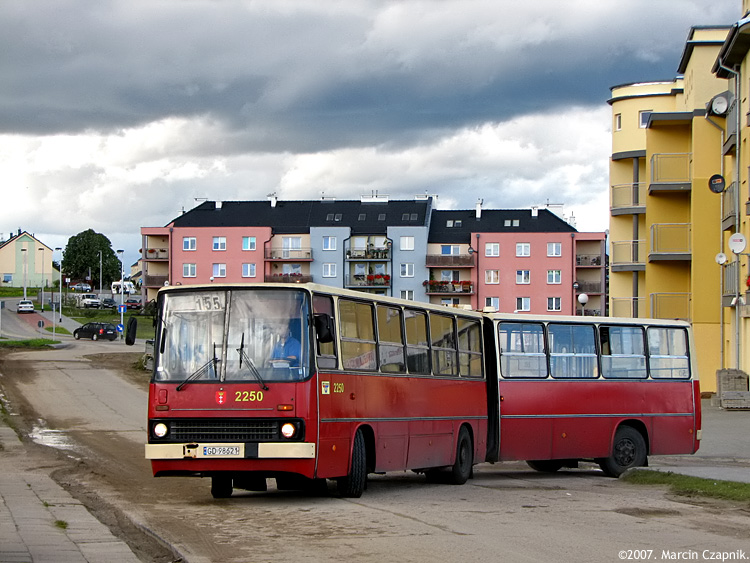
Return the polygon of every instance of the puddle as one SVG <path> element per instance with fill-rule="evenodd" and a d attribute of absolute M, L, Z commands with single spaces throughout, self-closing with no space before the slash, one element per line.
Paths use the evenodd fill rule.
<path fill-rule="evenodd" d="M 55 430 L 49 429 L 45 427 L 35 426 L 29 436 L 35 443 L 63 450 L 71 450 L 75 448 L 75 444 L 69 438 L 65 431 Z"/>

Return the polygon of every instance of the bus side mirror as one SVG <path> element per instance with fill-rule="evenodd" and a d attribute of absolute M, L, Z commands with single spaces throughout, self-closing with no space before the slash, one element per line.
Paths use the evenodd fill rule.
<path fill-rule="evenodd" d="M 126 345 L 131 346 L 135 344 L 137 329 L 137 319 L 131 316 L 128 321 L 126 330 L 125 341 Z"/>
<path fill-rule="evenodd" d="M 332 342 L 334 338 L 332 317 L 324 313 L 320 313 L 314 315 L 314 322 L 318 343 L 328 343 Z"/>

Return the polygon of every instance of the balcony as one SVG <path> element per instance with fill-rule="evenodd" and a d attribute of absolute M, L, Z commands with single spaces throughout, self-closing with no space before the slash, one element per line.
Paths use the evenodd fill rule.
<path fill-rule="evenodd" d="M 732 306 L 732 302 L 745 288 L 745 284 L 740 281 L 738 277 L 739 275 L 738 268 L 739 262 L 735 260 L 725 264 L 722 270 L 723 285 L 722 294 L 722 306 L 727 307 Z"/>
<path fill-rule="evenodd" d="M 264 254 L 265 260 L 272 261 L 292 261 L 296 262 L 305 261 L 312 261 L 312 248 L 306 248 L 289 249 L 283 248 L 266 248 Z"/>
<path fill-rule="evenodd" d="M 264 281 L 274 283 L 308 283 L 313 281 L 312 276 L 308 275 L 298 274 L 270 274 L 264 276 Z"/>
<path fill-rule="evenodd" d="M 647 194 L 646 187 L 647 183 L 632 183 L 628 184 L 613 185 L 611 188 L 611 212 L 612 216 L 621 215 L 644 214 L 646 210 L 646 200 Z"/>
<path fill-rule="evenodd" d="M 147 287 L 159 287 L 164 286 L 168 279 L 168 275 L 144 275 L 143 280 L 143 285 Z"/>
<path fill-rule="evenodd" d="M 580 267 L 600 267 L 602 262 L 602 257 L 598 254 L 587 254 L 583 255 L 576 255 L 576 265 Z"/>
<path fill-rule="evenodd" d="M 690 223 L 663 223 L 651 225 L 651 248 L 649 254 L 649 261 L 676 260 L 691 260 L 691 227 Z"/>
<path fill-rule="evenodd" d="M 636 318 L 640 317 L 643 318 L 648 316 L 647 303 L 645 298 L 633 297 L 635 298 L 612 298 L 612 306 L 611 315 L 615 317 Z"/>
<path fill-rule="evenodd" d="M 475 267 L 475 258 L 474 254 L 466 254 L 464 255 L 427 255 L 425 259 L 426 267 L 448 268 Z"/>
<path fill-rule="evenodd" d="M 692 187 L 692 183 L 690 170 L 691 162 L 691 153 L 664 153 L 662 154 L 654 154 L 651 158 L 651 178 L 649 186 L 649 193 L 660 192 L 689 192 Z"/>
<path fill-rule="evenodd" d="M 391 253 L 390 248 L 369 248 L 367 249 L 350 249 L 346 251 L 346 261 L 386 261 L 391 259 Z"/>
<path fill-rule="evenodd" d="M 675 319 L 689 321 L 691 320 L 690 315 L 691 293 L 687 292 L 685 293 L 653 293 L 650 295 L 651 307 L 651 317 L 657 319 Z"/>
<path fill-rule="evenodd" d="M 425 280 L 423 283 L 427 295 L 456 294 L 464 294 L 469 295 L 474 293 L 474 285 L 471 281 L 455 282 L 446 282 L 435 280 Z"/>
<path fill-rule="evenodd" d="M 645 271 L 647 243 L 643 240 L 634 240 L 632 241 L 620 241 L 611 243 L 611 268 L 613 272 L 636 271 Z"/>
<path fill-rule="evenodd" d="M 345 287 L 352 288 L 389 288 L 391 285 L 391 280 L 389 275 L 375 274 L 362 275 L 356 274 L 358 275 L 347 275 L 345 281 Z"/>
<path fill-rule="evenodd" d="M 732 182 L 721 195 L 722 199 L 723 212 L 722 221 L 722 230 L 734 230 L 736 226 L 737 213 L 736 198 L 736 182 Z"/>
<path fill-rule="evenodd" d="M 576 292 L 578 294 L 582 293 L 591 294 L 595 294 L 602 293 L 602 283 L 599 281 L 577 281 L 578 286 Z"/>
<path fill-rule="evenodd" d="M 144 259 L 149 260 L 169 260 L 169 254 L 168 249 L 162 248 L 147 248 L 144 254 Z"/>

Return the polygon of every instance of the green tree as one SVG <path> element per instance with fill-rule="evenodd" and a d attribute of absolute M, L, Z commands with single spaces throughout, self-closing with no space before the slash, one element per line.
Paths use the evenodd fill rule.
<path fill-rule="evenodd" d="M 120 262 L 108 238 L 104 235 L 89 229 L 69 238 L 62 260 L 63 273 L 74 281 L 86 279 L 91 274 L 91 284 L 93 288 L 99 288 L 100 257 L 101 253 L 102 288 L 108 288 L 113 280 L 120 280 Z"/>

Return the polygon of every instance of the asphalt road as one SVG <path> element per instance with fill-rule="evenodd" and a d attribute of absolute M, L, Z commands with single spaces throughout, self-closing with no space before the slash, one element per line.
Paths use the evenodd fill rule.
<path fill-rule="evenodd" d="M 363 563 L 389 561 L 413 562 L 454 561 L 617 561 L 651 551 L 650 559 L 662 560 L 675 553 L 731 552 L 750 548 L 750 512 L 721 503 L 672 498 L 659 488 L 646 488 L 607 478 L 593 465 L 552 475 L 536 473 L 520 463 L 477 466 L 474 478 L 463 486 L 428 484 L 423 476 L 405 472 L 372 477 L 362 499 L 349 499 L 276 490 L 272 485 L 266 493 L 236 492 L 231 499 L 212 500 L 208 480 L 184 478 L 153 478 L 144 456 L 147 376 L 127 369 L 133 358 L 120 342 L 77 342 L 65 350 L 15 353 L 3 361 L 0 380 L 17 417 L 25 419 L 36 439 L 65 451 L 71 461 L 69 467 L 56 475 L 74 489 L 85 493 L 94 510 L 106 505 L 163 539 L 191 563 L 216 562 L 279 561 Z M 728 413 L 707 407 L 701 455 L 652 459 L 652 463 L 722 463 L 750 469 L 747 429 L 750 413 Z"/>

